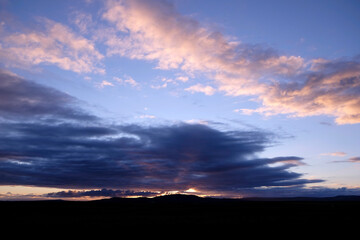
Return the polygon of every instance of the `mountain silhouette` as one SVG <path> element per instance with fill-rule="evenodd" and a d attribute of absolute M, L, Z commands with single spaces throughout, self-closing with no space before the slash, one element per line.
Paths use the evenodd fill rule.
<path fill-rule="evenodd" d="M 114 197 L 106 199 L 96 200 L 93 201 L 100 202 L 134 202 L 141 203 L 139 202 L 166 203 L 187 203 L 196 202 L 200 203 L 213 202 L 221 203 L 238 202 L 277 202 L 275 201 L 284 202 L 291 202 L 295 201 L 300 202 L 316 202 L 349 201 L 360 201 L 360 196 L 354 195 L 341 195 L 330 197 L 256 197 L 240 198 L 236 199 L 232 198 L 221 198 L 205 197 L 201 197 L 196 195 L 180 194 L 169 194 L 167 195 L 158 196 L 151 198 L 142 197 L 136 198 L 130 198 Z"/>
<path fill-rule="evenodd" d="M 168 194 L 170 195 L 166 195 L 155 197 L 154 199 L 155 201 L 168 202 L 198 202 L 206 199 L 203 198 L 195 195 L 177 194 Z"/>
<path fill-rule="evenodd" d="M 330 226 L 337 227 L 341 224 L 348 227 L 358 223 L 358 218 L 360 214 L 360 196 L 342 196 L 319 198 L 300 197 L 290 198 L 252 198 L 234 199 L 202 197 L 194 195 L 174 194 L 148 198 L 122 198 L 118 197 L 100 200 L 86 201 L 0 201 L 0 212 L 8 225 L 25 226 L 60 226 L 66 225 L 108 227 L 126 226 L 171 225 L 177 226 L 192 225 L 204 225 L 213 224 L 217 225 L 256 226 L 270 226 L 279 227 L 299 225 L 306 223 L 314 226 L 320 223 Z"/>

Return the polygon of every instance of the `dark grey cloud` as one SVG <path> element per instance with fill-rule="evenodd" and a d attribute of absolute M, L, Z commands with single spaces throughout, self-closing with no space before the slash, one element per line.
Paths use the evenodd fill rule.
<path fill-rule="evenodd" d="M 87 120 L 96 120 L 95 116 L 89 114 L 77 107 L 75 107 L 78 101 L 76 98 L 52 88 L 48 87 L 29 81 L 0 69 L 0 117 L 5 118 L 16 118 L 23 117 L 21 118 L 48 117 L 59 117 L 68 119 Z"/>
<path fill-rule="evenodd" d="M 348 159 L 348 161 L 357 163 L 360 162 L 360 157 L 359 156 L 357 157 L 352 157 Z"/>
<path fill-rule="evenodd" d="M 0 123 L 0 185 L 20 185 L 80 189 L 129 189 L 135 193 L 146 191 L 152 192 L 177 190 L 182 191 L 192 188 L 205 192 L 239 193 L 243 189 L 259 187 L 290 186 L 301 186 L 308 183 L 322 182 L 318 179 L 310 180 L 303 178 L 302 174 L 290 171 L 291 168 L 302 164 L 302 158 L 295 156 L 260 158 L 256 156 L 272 144 L 274 135 L 258 129 L 227 131 L 200 124 L 187 124 L 183 123 L 170 125 L 144 126 L 134 124 L 126 125 L 114 125 L 108 124 L 85 112 L 75 104 L 74 98 L 56 90 L 7 74 L 2 73 L 2 89 L 13 102 L 4 98 L 14 109 L 2 103 L 0 110 L 5 116 Z M 78 195 L 83 193 L 68 193 L 61 194 Z M 122 195 L 121 191 L 109 194 Z M 94 191 L 93 194 L 106 194 Z M 46 117 L 38 119 L 38 115 Z M 57 121 L 52 120 L 56 116 Z"/>
<path fill-rule="evenodd" d="M 204 191 L 237 191 L 242 188 L 268 186 L 290 186 L 322 181 L 302 179 L 302 174 L 289 171 L 290 168 L 301 163 L 302 158 L 292 156 L 271 158 L 256 158 L 256 154 L 264 150 L 270 140 L 265 133 L 257 131 L 233 131 L 229 132 L 221 131 L 202 125 L 179 124 L 168 126 L 144 127 L 135 125 L 123 126 L 83 126 L 78 123 L 52 125 L 48 123 L 6 123 L 2 130 L 3 134 L 0 138 L 0 151 L 1 155 L 0 168 L 0 183 L 4 185 L 24 185 L 69 188 L 100 188 L 157 190 L 164 191 L 194 188 Z M 278 166 L 268 166 L 274 163 L 282 163 Z"/>
<path fill-rule="evenodd" d="M 44 197 L 57 198 L 73 198 L 92 197 L 124 197 L 135 196 L 150 197 L 157 196 L 160 192 L 142 191 L 120 190 L 106 189 L 102 189 L 100 190 L 75 191 L 71 190 L 48 193 L 43 195 Z"/>
<path fill-rule="evenodd" d="M 337 160 L 331 162 L 333 163 L 360 163 L 360 158 L 359 156 L 357 157 L 351 157 L 347 159 L 343 160 Z"/>

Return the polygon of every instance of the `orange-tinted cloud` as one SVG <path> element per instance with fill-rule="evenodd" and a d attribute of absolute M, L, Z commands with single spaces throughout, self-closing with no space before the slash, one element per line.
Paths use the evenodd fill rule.
<path fill-rule="evenodd" d="M 352 124 L 360 122 L 360 63 L 356 61 L 350 61 L 340 60 L 318 64 L 319 69 L 315 71 L 305 72 L 299 82 L 294 81 L 286 84 L 276 83 L 269 85 L 266 92 L 262 93 L 259 98 L 262 102 L 263 106 L 253 111 L 268 115 L 279 114 L 290 114 L 290 116 L 301 117 L 319 115 L 328 115 L 336 117 L 336 123 L 341 124 Z"/>

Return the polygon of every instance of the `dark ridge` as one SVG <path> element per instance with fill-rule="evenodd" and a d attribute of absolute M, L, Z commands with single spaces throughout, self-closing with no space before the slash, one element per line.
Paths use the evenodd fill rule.
<path fill-rule="evenodd" d="M 114 202 L 114 203 L 118 202 L 119 203 L 124 202 L 130 203 L 128 202 L 139 203 L 144 202 L 159 203 L 180 203 L 185 202 L 183 203 L 198 202 L 203 202 L 211 198 L 203 198 L 195 195 L 177 194 L 168 194 L 170 195 L 157 196 L 152 198 L 142 197 L 136 198 L 132 198 L 114 197 L 106 199 L 95 200 L 92 202 Z"/>
<path fill-rule="evenodd" d="M 171 195 L 166 195 L 154 197 L 155 202 L 156 201 L 169 202 L 191 202 L 204 200 L 204 198 L 194 195 L 176 194 L 169 194 Z"/>
<path fill-rule="evenodd" d="M 293 201 L 304 202 L 308 202 L 315 201 L 313 202 L 330 201 L 360 201 L 360 196 L 352 195 L 342 195 L 331 197 L 259 197 L 237 198 L 222 198 L 206 197 L 202 197 L 194 195 L 180 194 L 171 194 L 167 195 L 158 196 L 153 198 L 142 197 L 136 198 L 129 198 L 115 197 L 104 199 L 98 200 L 94 200 L 94 202 L 147 202 L 172 203 L 170 202 L 178 203 L 185 202 L 183 203 L 198 202 L 203 202 L 201 203 L 210 202 L 243 202 L 252 201 L 256 202 L 259 201 L 266 202 L 287 201 L 291 202 Z"/>
<path fill-rule="evenodd" d="M 95 200 L 88 201 L 90 202 L 109 203 L 143 203 L 148 202 L 152 199 L 151 198 L 143 197 L 134 198 L 118 197 L 110 197 L 112 198 L 107 198 Z"/>
<path fill-rule="evenodd" d="M 186 195 L 177 194 L 173 195 L 167 195 L 151 198 L 113 198 L 90 201 L 0 201 L 1 218 L 6 220 L 2 226 L 5 230 L 7 226 L 25 226 L 29 227 L 48 226 L 55 226 L 59 227 L 68 226 L 103 227 L 113 229 L 126 226 L 171 226 L 200 225 L 227 226 L 231 225 L 245 229 L 252 226 L 259 228 L 266 227 L 282 228 L 296 226 L 317 226 L 321 224 L 326 227 L 337 228 L 341 225 L 348 228 L 357 226 L 360 213 L 360 196 L 340 196 L 324 198 L 262 198 L 228 199 L 201 197 L 193 195 Z"/>

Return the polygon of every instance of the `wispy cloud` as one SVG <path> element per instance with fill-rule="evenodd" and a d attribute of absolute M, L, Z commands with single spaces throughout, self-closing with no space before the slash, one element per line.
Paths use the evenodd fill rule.
<path fill-rule="evenodd" d="M 71 22 L 79 29 L 79 33 L 60 23 L 42 17 L 37 18 L 42 28 L 38 30 L 29 30 L 21 32 L 7 32 L 6 22 L 2 22 L 2 34 L 0 50 L 0 56 L 8 66 L 27 67 L 42 64 L 51 64 L 63 69 L 80 73 L 106 73 L 101 61 L 106 57 L 118 55 L 133 59 L 146 60 L 156 64 L 156 68 L 167 70 L 178 69 L 177 82 L 188 82 L 188 76 L 201 75 L 212 81 L 211 86 L 203 86 L 198 83 L 184 89 L 191 92 L 202 92 L 210 96 L 217 92 L 221 92 L 228 96 L 250 96 L 261 105 L 252 109 L 242 109 L 242 113 L 251 114 L 256 113 L 268 116 L 282 114 L 292 117 L 301 117 L 321 115 L 334 116 L 336 124 L 354 124 L 360 122 L 360 58 L 322 59 L 305 59 L 300 56 L 285 55 L 266 45 L 245 43 L 202 24 L 194 18 L 180 14 L 172 3 L 165 1 L 143 0 L 122 1 L 108 0 L 105 5 L 97 22 L 87 13 L 76 11 L 72 13 Z M 138 82 L 130 78 L 119 78 L 123 84 L 138 86 Z M 169 82 L 165 82 L 152 88 L 166 88 Z M 100 44 L 104 53 L 100 53 L 96 44 Z M 89 39 L 81 35 L 92 36 Z"/>
<path fill-rule="evenodd" d="M 114 84 L 106 80 L 104 80 L 96 86 L 100 87 L 98 88 L 103 88 L 107 86 L 112 87 L 114 86 Z"/>
<path fill-rule="evenodd" d="M 91 31 L 89 30 L 94 28 L 96 24 L 93 20 L 92 15 L 88 13 L 80 11 L 77 10 L 77 11 L 72 12 L 70 15 L 70 22 L 71 22 L 79 29 L 82 34 L 86 34 L 90 32 Z"/>
<path fill-rule="evenodd" d="M 344 152 L 332 152 L 330 153 L 323 153 L 320 155 L 331 156 L 342 157 L 348 155 Z"/>
<path fill-rule="evenodd" d="M 348 161 L 353 162 L 360 163 L 360 157 L 352 157 L 348 159 Z"/>
<path fill-rule="evenodd" d="M 4 31 L 2 39 L 0 41 L 1 45 L 0 50 L 0 57 L 5 60 L 7 65 L 19 67 L 27 67 L 40 64 L 52 64 L 57 66 L 62 69 L 73 71 L 79 73 L 87 73 L 91 72 L 98 73 L 103 73 L 106 71 L 99 65 L 99 61 L 104 57 L 100 52 L 96 50 L 95 44 L 91 41 L 76 33 L 66 26 L 46 18 L 39 17 L 38 22 L 45 28 L 42 30 L 31 30 L 21 33 L 11 33 Z"/>
<path fill-rule="evenodd" d="M 189 79 L 189 77 L 185 76 L 180 76 L 175 79 L 178 80 L 182 82 L 187 82 Z"/>
<path fill-rule="evenodd" d="M 112 78 L 120 84 L 123 85 L 129 85 L 133 87 L 138 87 L 140 84 L 136 81 L 130 76 L 129 75 L 125 75 L 121 78 L 117 77 L 114 77 Z"/>
<path fill-rule="evenodd" d="M 332 161 L 332 163 L 360 163 L 360 157 L 351 157 L 349 158 L 344 160 L 340 160 Z"/>
<path fill-rule="evenodd" d="M 205 94 L 206 95 L 213 95 L 216 91 L 217 90 L 210 86 L 205 86 L 201 84 L 197 84 L 192 86 L 191 86 L 185 89 L 185 90 L 190 92 L 193 93 L 200 92 Z"/>
<path fill-rule="evenodd" d="M 205 120 L 195 119 L 192 119 L 184 121 L 189 124 L 198 124 L 209 125 L 209 122 Z"/>
<path fill-rule="evenodd" d="M 108 35 L 106 41 L 109 55 L 117 54 L 134 59 L 140 59 L 156 61 L 159 69 L 180 69 L 188 73 L 206 73 L 216 84 L 219 90 L 230 96 L 253 95 L 263 105 L 256 109 L 247 109 L 247 113 L 258 113 L 267 115 L 284 114 L 295 117 L 301 117 L 319 115 L 330 115 L 335 117 L 338 124 L 351 124 L 360 122 L 359 108 L 360 104 L 360 64 L 358 59 L 347 60 L 343 59 L 337 60 L 314 59 L 306 60 L 300 56 L 291 56 L 281 55 L 274 49 L 255 44 L 246 44 L 239 41 L 232 41 L 221 33 L 203 26 L 193 18 L 184 16 L 177 12 L 173 5 L 165 1 L 151 1 L 136 0 L 132 1 L 108 1 L 103 17 L 115 26 L 117 33 Z M 197 86 L 193 90 L 201 90 L 211 96 L 215 90 L 210 89 L 206 90 Z"/>
<path fill-rule="evenodd" d="M 141 115 L 137 118 L 144 119 L 154 119 L 157 117 L 153 115 L 143 114 L 145 115 Z"/>
<path fill-rule="evenodd" d="M 354 124 L 360 122 L 360 63 L 355 59 L 352 60 L 345 60 L 313 62 L 312 66 L 313 70 L 303 73 L 301 77 L 303 81 L 284 83 L 279 83 L 268 85 L 267 92 L 260 95 L 259 99 L 263 102 L 263 106 L 253 111 L 267 115 L 280 114 L 290 114 L 290 116 L 299 117 L 318 115 L 331 115 L 336 117 L 336 124 Z"/>

